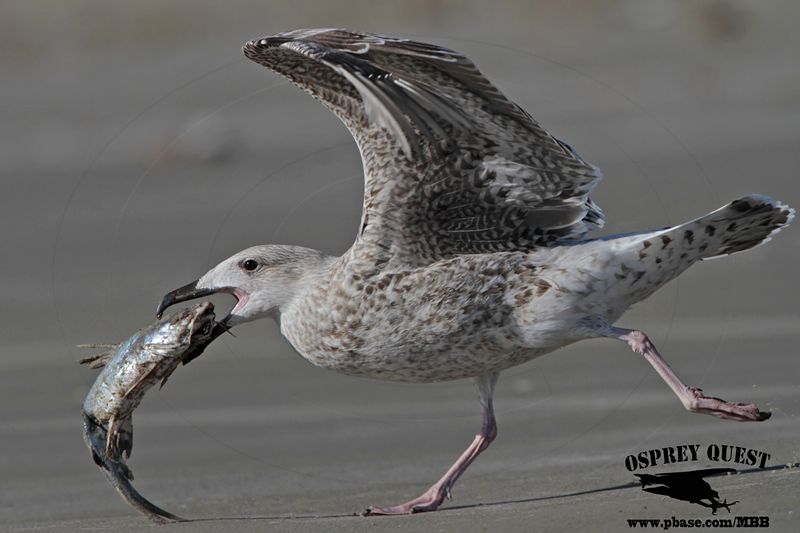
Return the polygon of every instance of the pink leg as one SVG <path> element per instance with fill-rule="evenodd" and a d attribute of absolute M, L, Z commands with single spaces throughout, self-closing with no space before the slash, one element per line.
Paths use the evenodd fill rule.
<path fill-rule="evenodd" d="M 627 342 L 633 351 L 643 355 L 677 396 L 688 411 L 712 415 L 724 419 L 740 421 L 762 421 L 767 419 L 771 416 L 771 412 L 762 412 L 753 404 L 735 403 L 727 402 L 719 398 L 707 397 L 702 394 L 702 389 L 688 387 L 677 377 L 646 335 L 642 331 L 611 328 L 606 336 Z"/>
<path fill-rule="evenodd" d="M 477 377 L 477 385 L 480 399 L 483 410 L 483 419 L 481 429 L 470 445 L 443 476 L 423 494 L 416 498 L 400 505 L 386 507 L 372 506 L 365 511 L 363 515 L 390 515 L 415 513 L 436 510 L 443 502 L 445 498 L 450 498 L 453 485 L 480 453 L 484 451 L 497 436 L 497 427 L 493 411 L 492 398 L 494 387 L 498 374 Z"/>

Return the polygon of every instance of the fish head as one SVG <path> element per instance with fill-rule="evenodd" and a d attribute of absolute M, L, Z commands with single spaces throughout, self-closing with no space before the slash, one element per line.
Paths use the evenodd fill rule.
<path fill-rule="evenodd" d="M 327 256 L 318 251 L 296 246 L 276 245 L 262 245 L 246 249 L 224 260 L 197 280 L 166 294 L 159 305 L 157 313 L 176 303 L 219 293 L 229 293 L 238 301 L 221 323 L 228 327 L 268 316 L 278 316 L 282 306 L 291 301 L 298 292 L 300 283 L 309 275 L 320 271 L 319 266 L 325 263 Z"/>
<path fill-rule="evenodd" d="M 166 355 L 180 356 L 192 347 L 206 344 L 212 340 L 215 324 L 215 316 L 213 303 L 205 301 L 179 311 L 160 320 L 145 334 L 144 343 L 147 349 L 152 352 Z"/>

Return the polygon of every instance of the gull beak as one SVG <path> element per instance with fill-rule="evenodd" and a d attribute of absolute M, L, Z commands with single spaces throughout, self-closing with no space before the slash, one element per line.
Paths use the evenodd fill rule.
<path fill-rule="evenodd" d="M 163 298 L 157 308 L 156 316 L 160 319 L 166 309 L 174 304 L 199 298 L 213 294 L 220 291 L 213 289 L 197 289 L 198 279 L 193 282 L 167 293 Z"/>

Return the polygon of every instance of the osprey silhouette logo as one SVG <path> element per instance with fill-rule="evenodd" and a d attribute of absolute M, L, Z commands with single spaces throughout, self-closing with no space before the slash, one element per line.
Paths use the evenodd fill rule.
<path fill-rule="evenodd" d="M 624 463 L 627 470 L 633 473 L 638 478 L 643 491 L 670 497 L 709 508 L 715 516 L 719 508 L 724 508 L 730 513 L 730 507 L 740 502 L 720 498 L 719 494 L 705 478 L 725 474 L 733 474 L 738 472 L 732 467 L 712 468 L 676 472 L 648 473 L 634 473 L 638 470 L 665 465 L 675 465 L 686 462 L 703 462 L 735 464 L 764 469 L 771 454 L 756 449 L 724 444 L 712 444 L 705 446 L 698 444 L 687 444 L 647 450 L 627 456 Z"/>
<path fill-rule="evenodd" d="M 726 500 L 719 501 L 719 493 L 703 478 L 715 475 L 737 473 L 734 468 L 713 468 L 690 471 L 654 474 L 635 474 L 641 483 L 643 491 L 668 496 L 675 499 L 682 500 L 713 509 L 711 514 L 716 514 L 717 510 L 723 506 L 730 514 L 730 506 L 735 505 L 738 501 L 728 503 Z"/>

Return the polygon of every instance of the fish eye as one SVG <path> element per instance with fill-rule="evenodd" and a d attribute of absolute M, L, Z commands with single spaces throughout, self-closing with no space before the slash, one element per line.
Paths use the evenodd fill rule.
<path fill-rule="evenodd" d="M 243 261 L 241 265 L 241 267 L 245 270 L 250 272 L 255 271 L 258 267 L 259 265 L 257 261 L 253 259 L 248 259 L 244 261 Z"/>
<path fill-rule="evenodd" d="M 202 330 L 203 335 L 211 333 L 212 327 L 212 326 L 211 322 L 207 322 L 204 326 Z"/>

